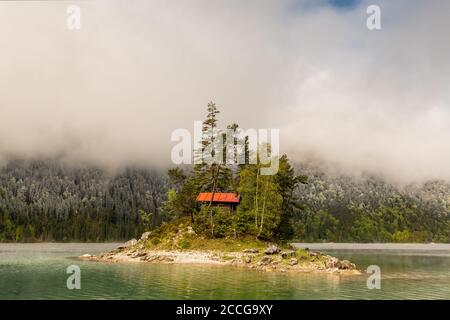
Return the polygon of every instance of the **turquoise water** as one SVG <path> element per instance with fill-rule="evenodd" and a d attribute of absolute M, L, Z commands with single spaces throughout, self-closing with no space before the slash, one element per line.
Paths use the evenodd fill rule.
<path fill-rule="evenodd" d="M 369 274 L 349 277 L 320 274 L 288 274 L 270 273 L 246 270 L 233 267 L 188 265 L 114 264 L 80 261 L 73 258 L 85 253 L 93 254 L 114 248 L 118 244 L 0 244 L 0 299 L 450 299 L 450 246 L 401 246 L 378 245 L 368 248 L 353 244 L 339 247 L 308 244 L 301 245 L 319 249 L 333 255 L 354 261 L 361 270 L 365 270 L 368 265 L 378 265 L 381 269 L 381 290 L 367 290 L 366 282 Z M 65 270 L 72 264 L 79 265 L 81 272 L 81 290 L 69 290 L 65 284 L 69 275 Z"/>

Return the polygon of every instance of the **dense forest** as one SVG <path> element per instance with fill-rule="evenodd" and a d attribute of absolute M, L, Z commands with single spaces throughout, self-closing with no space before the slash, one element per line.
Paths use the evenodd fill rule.
<path fill-rule="evenodd" d="M 157 216 L 151 216 L 148 212 L 160 212 L 159 206 L 164 200 L 168 182 L 164 174 L 154 171 L 134 169 L 128 169 L 112 176 L 100 168 L 74 168 L 55 161 L 13 161 L 0 169 L 0 241 L 108 241 L 129 239 L 138 235 L 145 229 L 157 224 Z"/>
<path fill-rule="evenodd" d="M 55 160 L 14 160 L 0 167 L 0 241 L 22 242 L 29 241 L 113 241 L 130 239 L 173 219 L 184 216 L 190 217 L 197 233 L 214 238 L 250 236 L 266 240 L 326 241 L 343 242 L 450 242 L 450 184 L 443 181 L 432 181 L 421 184 L 397 185 L 375 176 L 334 175 L 312 163 L 292 164 L 287 155 L 279 157 L 279 171 L 274 175 L 260 175 L 261 163 L 232 165 L 202 162 L 191 167 L 173 168 L 167 172 L 138 168 L 129 168 L 112 174 L 100 168 L 71 166 Z M 199 206 L 194 200 L 201 191 L 213 192 L 239 192 L 242 200 L 236 211 L 209 205 Z M 217 107 L 210 102 L 203 130 L 202 151 L 208 149 L 223 131 L 218 130 Z M 246 160 L 253 155 L 244 142 Z M 238 131 L 237 123 L 226 126 Z M 223 150 L 225 160 L 228 151 Z M 270 149 L 270 144 L 262 147 Z"/>
<path fill-rule="evenodd" d="M 356 177 L 345 175 L 332 175 L 321 170 L 317 166 L 305 165 L 299 165 L 298 169 L 308 176 L 308 184 L 300 186 L 296 192 L 299 207 L 292 220 L 295 232 L 293 238 L 305 241 L 364 242 L 450 242 L 450 183 L 443 181 L 430 181 L 425 183 L 405 184 L 390 183 L 379 177 L 368 175 L 360 177 Z"/>

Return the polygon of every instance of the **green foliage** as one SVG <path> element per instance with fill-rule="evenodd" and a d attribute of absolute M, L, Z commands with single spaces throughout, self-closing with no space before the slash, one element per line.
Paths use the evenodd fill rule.
<path fill-rule="evenodd" d="M 310 210 L 306 210 L 302 215 L 300 220 L 294 220 L 293 224 L 294 230 L 294 234 L 300 239 L 307 241 L 336 241 L 339 228 L 339 222 L 334 216 L 327 212 L 323 210 L 321 210 L 316 213 Z"/>
<path fill-rule="evenodd" d="M 188 249 L 192 246 L 191 245 L 190 241 L 186 239 L 183 239 L 179 241 L 178 244 L 181 249 Z"/>
<path fill-rule="evenodd" d="M 10 242 L 49 241 L 117 241 L 137 237 L 149 228 L 153 228 L 152 222 L 141 221 L 140 210 L 153 213 L 161 211 L 160 205 L 164 202 L 167 188 L 167 179 L 163 174 L 148 170 L 128 169 L 113 175 L 99 169 L 86 167 L 72 168 L 55 161 L 20 161 L 16 160 L 0 168 L 0 241 Z"/>
<path fill-rule="evenodd" d="M 373 177 L 366 177 L 360 180 L 347 177 L 333 177 L 325 176 L 322 172 L 312 171 L 311 168 L 302 167 L 303 171 L 309 172 L 308 184 L 300 187 L 297 194 L 299 206 L 291 220 L 294 230 L 293 238 L 299 241 L 370 242 L 450 242 L 450 186 L 444 182 L 431 182 L 420 185 L 414 185 L 404 186 L 400 188 Z"/>
<path fill-rule="evenodd" d="M 152 217 L 152 213 L 150 212 L 146 212 L 146 211 L 141 209 L 140 211 L 139 209 L 139 215 L 141 222 L 141 223 L 145 230 L 147 230 L 151 228 Z"/>
<path fill-rule="evenodd" d="M 405 231 L 396 231 L 392 236 L 392 242 L 401 243 L 406 243 L 411 241 L 411 233 L 407 230 L 403 230 Z"/>
<path fill-rule="evenodd" d="M 280 193 L 280 189 L 275 178 L 271 175 L 260 175 L 260 165 L 248 165 L 241 168 L 239 175 L 239 182 L 238 191 L 242 198 L 242 202 L 237 211 L 238 219 L 238 234 L 251 234 L 258 238 L 267 239 L 273 239 L 280 223 L 283 198 Z"/>

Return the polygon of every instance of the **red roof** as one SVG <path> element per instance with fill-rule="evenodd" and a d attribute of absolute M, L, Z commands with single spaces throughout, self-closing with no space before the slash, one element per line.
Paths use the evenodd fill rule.
<path fill-rule="evenodd" d="M 240 201 L 240 195 L 235 193 L 214 193 L 214 195 L 213 202 L 230 203 L 239 203 Z M 212 197 L 212 193 L 200 193 L 197 197 L 196 201 L 201 202 L 210 202 Z"/>

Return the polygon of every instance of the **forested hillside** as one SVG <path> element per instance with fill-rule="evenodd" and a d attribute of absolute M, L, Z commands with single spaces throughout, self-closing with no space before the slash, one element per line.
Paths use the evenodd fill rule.
<path fill-rule="evenodd" d="M 113 176 L 98 168 L 71 168 L 54 161 L 47 162 L 37 161 L 16 161 L 0 168 L 0 241 L 108 241 L 129 239 L 138 235 L 146 228 L 159 223 L 159 216 L 150 216 L 148 212 L 159 212 L 159 206 L 164 199 L 167 182 L 164 174 L 153 171 L 129 169 Z"/>
<path fill-rule="evenodd" d="M 130 239 L 164 220 L 170 219 L 173 213 L 164 206 L 169 191 L 178 188 L 170 182 L 166 173 L 139 169 L 128 169 L 113 175 L 97 168 L 73 168 L 54 161 L 14 161 L 0 168 L 0 241 L 109 241 Z M 396 186 L 374 177 L 353 178 L 329 175 L 313 166 L 299 165 L 296 173 L 308 176 L 308 183 L 298 185 L 295 191 L 293 213 L 290 219 L 289 238 L 303 241 L 408 242 L 427 242 L 432 241 L 450 242 L 450 184 L 440 181 L 434 181 L 419 185 Z"/>
<path fill-rule="evenodd" d="M 370 242 L 450 242 L 450 184 L 443 181 L 430 181 L 426 183 L 422 183 L 403 185 L 391 184 L 380 178 L 372 176 L 364 176 L 356 178 L 343 175 L 334 175 L 328 174 L 314 166 L 300 165 L 296 168 L 308 177 L 308 184 L 299 186 L 296 193 L 299 206 L 293 220 L 295 238 L 305 241 Z"/>

